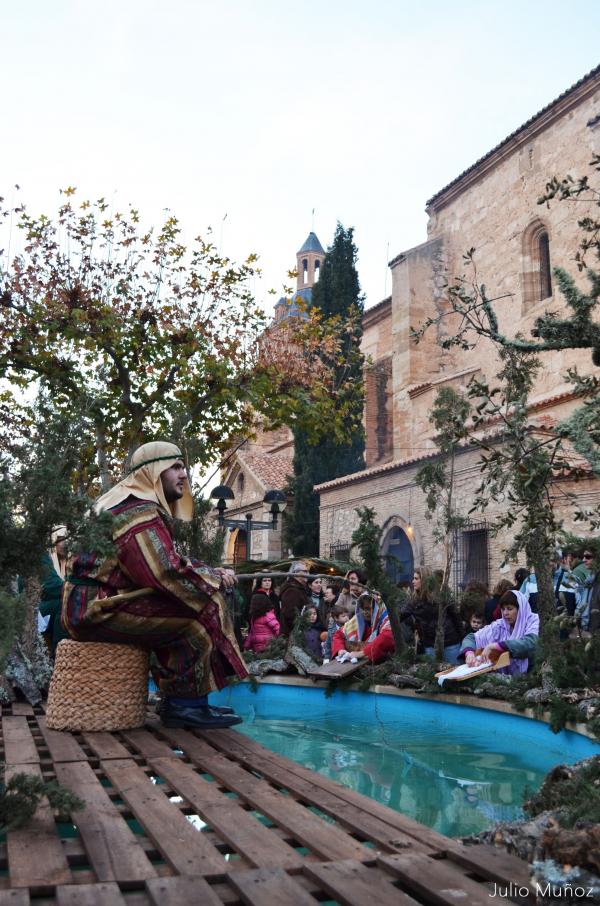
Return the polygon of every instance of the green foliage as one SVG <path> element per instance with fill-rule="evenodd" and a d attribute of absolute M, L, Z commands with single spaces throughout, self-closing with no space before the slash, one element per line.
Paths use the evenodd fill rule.
<path fill-rule="evenodd" d="M 81 432 L 85 430 L 85 420 L 74 412 L 70 415 L 55 412 L 44 397 L 39 397 L 33 410 L 34 420 L 29 429 L 29 435 L 0 458 L 0 586 L 7 587 L 17 574 L 21 579 L 38 573 L 42 554 L 50 548 L 52 530 L 59 525 L 67 526 L 67 545 L 70 550 L 96 550 L 105 555 L 112 549 L 110 534 L 110 514 L 95 515 L 92 501 L 85 493 L 84 466 L 81 460 Z"/>
<path fill-rule="evenodd" d="M 457 513 L 454 499 L 455 489 L 455 461 L 457 452 L 468 436 L 468 420 L 470 413 L 469 400 L 449 386 L 438 390 L 428 419 L 436 431 L 434 440 L 440 456 L 432 462 L 425 463 L 419 470 L 415 479 L 416 483 L 426 495 L 427 518 L 437 517 L 434 529 L 434 539 L 445 546 L 447 560 L 443 585 L 447 586 L 450 572 L 451 542 L 451 533 L 465 523 L 465 518 Z"/>
<path fill-rule="evenodd" d="M 178 219 L 170 213 L 158 229 L 144 229 L 136 208 L 113 213 L 105 199 L 77 201 L 75 188 L 65 190 L 56 215 L 32 217 L 22 205 L 11 211 L 0 202 L 0 227 L 18 226 L 22 239 L 20 252 L 0 270 L 0 375 L 10 382 L 0 394 L 0 414 L 7 416 L 11 430 L 18 429 L 29 409 L 23 390 L 36 382 L 48 389 L 55 411 L 86 413 L 87 430 L 79 448 L 84 473 L 93 469 L 106 491 L 137 444 L 163 436 L 183 445 L 194 463 L 207 464 L 232 444 L 232 437 L 250 433 L 261 417 L 274 429 L 283 423 L 305 428 L 312 436 L 329 420 L 336 426 L 332 371 L 315 353 L 322 348 L 341 350 L 336 322 L 324 329 L 319 319 L 310 317 L 295 337 L 297 370 L 290 377 L 290 356 L 262 355 L 266 320 L 248 289 L 257 270 L 257 256 L 252 254 L 240 265 L 219 254 L 210 236 L 184 244 Z"/>
<path fill-rule="evenodd" d="M 596 824 L 600 822 L 600 756 L 596 756 L 578 765 L 575 769 L 562 766 L 551 771 L 544 781 L 539 791 L 529 798 L 524 804 L 524 811 L 533 818 L 545 811 L 556 811 L 560 813 L 560 823 L 562 827 L 571 828 L 579 821 Z"/>
<path fill-rule="evenodd" d="M 296 556 L 315 555 L 319 550 L 319 527 L 318 496 L 314 491 L 314 486 L 343 475 L 364 469 L 364 435 L 362 426 L 363 396 L 363 359 L 360 349 L 363 302 L 356 267 L 357 251 L 353 241 L 353 231 L 338 224 L 332 245 L 325 255 L 318 283 L 313 287 L 311 307 L 322 315 L 324 324 L 338 325 L 342 341 L 334 353 L 323 346 L 320 358 L 323 363 L 335 373 L 336 396 L 333 402 L 341 431 L 331 422 L 325 424 L 322 438 L 317 442 L 301 427 L 294 430 L 294 473 L 288 489 L 293 493 L 293 502 L 284 515 L 284 539 Z"/>
<path fill-rule="evenodd" d="M 406 596 L 404 592 L 397 588 L 387 574 L 381 552 L 381 542 L 383 530 L 375 521 L 375 509 L 366 507 L 356 509 L 360 521 L 352 536 L 352 544 L 358 551 L 362 567 L 366 573 L 368 586 L 379 591 L 387 608 L 396 650 L 398 655 L 404 650 L 405 640 L 400 619 L 400 606 L 406 602 Z"/>
<path fill-rule="evenodd" d="M 71 812 L 83 809 L 85 805 L 78 797 L 55 782 L 46 782 L 39 777 L 24 773 L 17 773 L 4 785 L 0 786 L 0 831 L 6 831 L 21 827 L 28 823 L 35 813 L 37 806 L 45 796 L 48 800 L 51 808 L 57 811 L 60 816 L 68 817 Z"/>
<path fill-rule="evenodd" d="M 418 470 L 415 480 L 425 495 L 427 517 L 435 520 L 433 538 L 443 546 L 444 563 L 441 587 L 437 592 L 438 614 L 435 641 L 435 651 L 438 659 L 443 659 L 446 610 L 452 603 L 449 587 L 454 549 L 453 534 L 467 522 L 466 517 L 457 511 L 455 500 L 455 479 L 456 457 L 469 432 L 468 423 L 471 405 L 465 397 L 449 386 L 438 391 L 429 418 L 436 431 L 434 439 L 439 452 L 438 459 L 426 463 Z"/>
<path fill-rule="evenodd" d="M 22 597 L 0 589 L 0 674 L 4 673 L 7 660 L 13 647 L 15 639 L 22 633 L 24 625 L 25 605 Z"/>
<path fill-rule="evenodd" d="M 197 488 L 192 485 L 192 493 L 194 500 L 194 510 L 192 520 L 187 523 L 175 521 L 174 534 L 179 549 L 189 557 L 212 565 L 222 562 L 224 551 L 226 530 L 216 528 L 212 517 L 213 507 L 211 501 L 203 498 Z"/>
<path fill-rule="evenodd" d="M 366 574 L 369 585 L 383 592 L 382 586 L 390 582 L 384 570 L 380 551 L 383 530 L 375 521 L 375 509 L 368 507 L 359 507 L 355 510 L 359 518 L 359 524 L 352 534 L 352 547 L 358 551 L 359 559 Z"/>
<path fill-rule="evenodd" d="M 280 635 L 272 639 L 266 647 L 261 652 L 255 652 L 250 650 L 244 651 L 244 658 L 247 663 L 264 660 L 275 660 L 283 658 L 287 650 L 288 644 L 288 638 Z"/>

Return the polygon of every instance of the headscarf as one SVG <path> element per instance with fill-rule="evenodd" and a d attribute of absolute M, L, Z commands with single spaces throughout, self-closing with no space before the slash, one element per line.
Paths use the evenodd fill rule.
<path fill-rule="evenodd" d="M 493 643 L 519 639 L 531 634 L 539 635 L 539 616 L 532 612 L 527 597 L 519 591 L 514 590 L 510 592 L 517 598 L 518 606 L 517 618 L 513 627 L 502 617 L 474 633 L 476 648 L 483 648 L 487 645 Z M 527 672 L 528 658 L 516 658 L 511 661 L 511 672 Z"/>
<path fill-rule="evenodd" d="M 365 630 L 365 620 L 360 607 L 361 598 L 367 598 L 371 599 L 371 596 L 363 593 L 358 599 L 355 615 L 346 622 L 342 627 L 344 635 L 347 641 L 356 642 L 362 641 Z M 389 626 L 389 618 L 387 610 L 383 602 L 379 603 L 372 602 L 370 633 L 367 642 L 373 641 L 383 630 Z"/>
<path fill-rule="evenodd" d="M 188 480 L 184 482 L 183 497 L 169 504 L 166 500 L 160 476 L 178 460 L 184 459 L 178 446 L 168 442 L 156 441 L 141 445 L 132 455 L 130 470 L 127 476 L 96 501 L 95 508 L 97 512 L 113 508 L 131 496 L 144 500 L 156 502 L 175 518 L 185 521 L 191 521 L 193 513 L 193 499 Z"/>
<path fill-rule="evenodd" d="M 60 560 L 57 553 L 56 546 L 58 542 L 67 538 L 68 534 L 67 526 L 59 525 L 52 530 L 51 537 L 51 546 L 49 552 L 53 567 L 62 580 L 65 577 L 66 559 Z"/>

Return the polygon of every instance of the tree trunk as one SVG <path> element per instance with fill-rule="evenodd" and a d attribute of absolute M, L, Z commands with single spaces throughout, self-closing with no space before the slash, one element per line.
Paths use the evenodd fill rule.
<path fill-rule="evenodd" d="M 395 646 L 396 653 L 399 654 L 404 650 L 405 644 L 399 612 L 400 606 L 397 601 L 390 601 L 386 603 L 390 624 Z"/>
<path fill-rule="evenodd" d="M 111 484 L 110 479 L 110 475 L 106 453 L 106 437 L 102 428 L 97 426 L 96 440 L 97 450 L 97 456 L 101 486 L 101 493 L 104 494 L 110 490 Z"/>
<path fill-rule="evenodd" d="M 37 622 L 37 618 L 39 603 L 41 596 L 41 588 L 40 581 L 35 577 L 28 577 L 24 583 L 25 587 L 24 592 L 24 607 L 25 611 L 22 632 L 19 640 L 24 653 L 31 661 L 35 660 L 39 638 Z"/>
<path fill-rule="evenodd" d="M 556 614 L 556 607 L 551 566 L 551 556 L 554 543 L 546 537 L 545 527 L 541 524 L 532 534 L 526 550 L 528 560 L 534 567 L 536 576 L 538 592 L 538 609 L 540 620 L 540 637 L 544 646 L 546 657 L 557 649 L 559 642 L 559 626 L 555 620 Z"/>

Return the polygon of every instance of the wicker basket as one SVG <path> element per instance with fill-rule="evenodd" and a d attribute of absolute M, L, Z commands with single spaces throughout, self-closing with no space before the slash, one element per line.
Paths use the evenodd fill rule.
<path fill-rule="evenodd" d="M 142 649 L 127 645 L 63 640 L 57 646 L 55 665 L 49 689 L 46 717 L 47 727 L 57 730 L 82 731 L 111 731 L 142 726 L 145 719 L 148 679 L 148 654 Z"/>

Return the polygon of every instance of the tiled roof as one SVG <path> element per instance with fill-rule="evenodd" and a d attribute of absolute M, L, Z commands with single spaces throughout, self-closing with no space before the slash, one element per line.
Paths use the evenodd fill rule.
<path fill-rule="evenodd" d="M 401 460 L 397 460 L 380 465 L 372 467 L 356 473 L 352 473 L 315 486 L 314 490 L 318 492 L 335 488 L 347 484 L 368 479 L 376 475 L 397 470 L 430 459 L 437 457 L 439 453 L 436 449 L 430 452 Z"/>
<path fill-rule="evenodd" d="M 315 252 L 325 254 L 324 250 L 318 238 L 312 230 L 297 254 L 308 252 Z"/>
<path fill-rule="evenodd" d="M 600 65 L 584 76 L 550 103 L 544 107 L 524 123 L 497 145 L 460 174 L 453 180 L 429 199 L 426 204 L 427 208 L 435 202 L 451 188 L 459 183 L 469 174 L 476 170 L 487 160 L 515 139 L 545 114 L 551 111 L 553 107 L 563 101 L 587 82 L 600 78 Z"/>
<path fill-rule="evenodd" d="M 293 472 L 292 457 L 294 452 L 290 448 L 288 456 L 284 453 L 260 453 L 256 452 L 246 453 L 238 453 L 237 457 L 241 465 L 249 470 L 266 490 L 275 489 L 283 489 L 287 483 L 288 477 Z"/>

